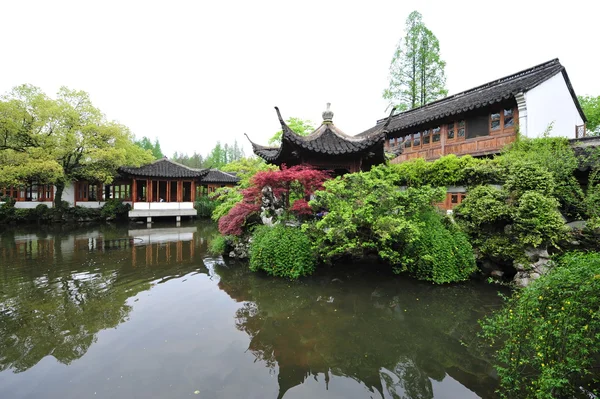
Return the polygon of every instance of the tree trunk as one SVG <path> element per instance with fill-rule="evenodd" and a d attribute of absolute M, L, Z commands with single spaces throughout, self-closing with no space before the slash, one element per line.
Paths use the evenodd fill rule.
<path fill-rule="evenodd" d="M 61 208 L 62 204 L 62 196 L 64 191 L 65 185 L 66 184 L 62 181 L 55 183 L 56 191 L 54 198 L 54 207 L 57 208 Z"/>

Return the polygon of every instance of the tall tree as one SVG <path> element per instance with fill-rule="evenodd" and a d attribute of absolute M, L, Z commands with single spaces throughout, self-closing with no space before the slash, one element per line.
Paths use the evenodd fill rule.
<path fill-rule="evenodd" d="M 399 42 L 394 53 L 389 70 L 389 87 L 383 91 L 383 98 L 389 101 L 389 107 L 396 107 L 399 111 L 404 111 L 421 106 L 447 95 L 445 72 L 444 71 L 446 63 L 440 58 L 440 47 L 438 39 L 423 23 L 421 14 L 414 10 L 406 20 L 405 36 Z"/>
<path fill-rule="evenodd" d="M 309 120 L 303 120 L 299 118 L 291 117 L 285 122 L 290 128 L 290 129 L 299 135 L 306 136 L 311 133 L 315 130 L 313 123 Z M 273 135 L 269 140 L 268 143 L 272 145 L 281 145 L 282 129 Z"/>
<path fill-rule="evenodd" d="M 592 97 L 594 96 L 578 96 L 578 99 L 582 108 L 587 119 L 586 130 L 587 128 L 587 135 L 594 136 L 600 136 L 600 96 Z"/>
<path fill-rule="evenodd" d="M 110 183 L 115 175 L 118 167 L 124 165 L 138 166 L 152 160 L 151 153 L 133 144 L 133 136 L 127 127 L 107 119 L 92 103 L 88 93 L 61 87 L 56 100 L 49 99 L 39 88 L 27 85 L 16 88 L 2 99 L 0 107 L 0 135 L 4 145 L 0 146 L 0 159 L 10 163 L 0 165 L 0 170 L 4 172 L 8 171 L 13 180 L 18 179 L 20 184 L 33 180 L 43 183 L 52 183 L 56 185 L 55 204 L 60 205 L 65 185 L 68 181 L 83 179 Z M 23 173 L 10 173 L 15 171 L 14 162 Z M 47 166 L 51 173 L 36 170 Z"/>
<path fill-rule="evenodd" d="M 144 136 L 140 140 L 136 140 L 135 143 L 136 145 L 145 150 L 149 150 L 152 154 L 155 159 L 159 159 L 164 157 L 161 147 L 157 137 L 153 143 L 148 137 Z"/>

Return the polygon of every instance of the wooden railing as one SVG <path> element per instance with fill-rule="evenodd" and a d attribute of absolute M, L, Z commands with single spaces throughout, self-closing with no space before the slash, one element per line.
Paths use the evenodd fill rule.
<path fill-rule="evenodd" d="M 586 137 L 586 125 L 584 124 L 582 125 L 576 125 L 575 128 L 575 138 L 581 138 Z"/>
<path fill-rule="evenodd" d="M 496 135 L 485 136 L 453 142 L 437 143 L 428 148 L 421 148 L 417 149 L 411 148 L 406 148 L 402 154 L 392 160 L 391 163 L 399 163 L 411 159 L 422 157 L 426 160 L 434 160 L 448 154 L 454 154 L 460 156 L 470 154 L 468 155 L 479 156 L 497 153 L 506 145 L 515 141 L 517 135 L 513 132 Z"/>

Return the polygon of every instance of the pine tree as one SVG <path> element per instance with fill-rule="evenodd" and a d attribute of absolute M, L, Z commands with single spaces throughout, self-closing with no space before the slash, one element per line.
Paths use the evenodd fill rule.
<path fill-rule="evenodd" d="M 403 111 L 421 106 L 447 95 L 445 72 L 445 63 L 440 57 L 440 48 L 438 39 L 423 23 L 421 14 L 414 10 L 406 19 L 406 36 L 400 40 L 397 46 L 389 68 L 389 87 L 383 91 L 383 98 L 389 101 L 389 105 Z"/>

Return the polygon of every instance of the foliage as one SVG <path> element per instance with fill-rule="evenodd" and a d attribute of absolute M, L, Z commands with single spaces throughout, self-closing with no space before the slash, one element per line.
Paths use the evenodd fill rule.
<path fill-rule="evenodd" d="M 546 194 L 555 196 L 559 200 L 561 210 L 564 214 L 573 218 L 577 218 L 585 213 L 582 204 L 584 194 L 574 175 L 579 162 L 567 138 L 545 137 L 533 139 L 521 137 L 516 142 L 506 148 L 500 157 L 498 157 L 498 161 L 505 170 L 504 175 L 508 178 L 514 165 L 529 164 L 535 164 L 551 173 L 554 183 L 548 183 L 554 186 L 551 190 L 546 191 Z"/>
<path fill-rule="evenodd" d="M 202 155 L 194 151 L 193 155 L 187 155 L 187 153 L 179 152 L 175 152 L 171 158 L 174 161 L 192 168 L 212 168 L 221 169 L 229 163 L 237 161 L 244 158 L 244 151 L 242 146 L 238 144 L 237 140 L 234 140 L 233 146 L 227 143 L 223 145 L 219 140 L 207 155 L 203 157 Z"/>
<path fill-rule="evenodd" d="M 225 187 L 217 189 L 211 197 L 216 203 L 216 207 L 212 214 L 212 219 L 217 221 L 228 213 L 238 202 L 242 201 L 243 197 L 241 191 L 250 187 L 252 178 L 258 171 L 278 170 L 276 166 L 266 164 L 262 158 L 255 157 L 253 158 L 243 158 L 225 165 L 222 169 L 223 171 L 236 173 L 236 175 L 240 180 L 235 187 Z"/>
<path fill-rule="evenodd" d="M 594 136 L 600 136 L 600 96 L 577 96 L 582 109 L 587 119 L 586 127 L 587 131 L 587 135 Z"/>
<path fill-rule="evenodd" d="M 395 185 L 418 187 L 425 185 L 440 187 L 455 185 L 475 185 L 485 183 L 499 183 L 501 179 L 500 167 L 497 160 L 474 158 L 468 155 L 460 157 L 450 154 L 430 163 L 421 158 L 417 158 L 398 164 L 392 164 L 388 166 L 379 166 L 374 168 L 374 172 L 392 180 Z"/>
<path fill-rule="evenodd" d="M 315 257 L 311 248 L 311 244 L 308 238 L 299 228 L 287 226 L 280 224 L 273 227 L 263 226 L 258 226 L 254 229 L 250 246 L 250 269 L 253 271 L 263 270 L 270 275 L 293 279 L 312 274 L 315 268 Z"/>
<path fill-rule="evenodd" d="M 313 132 L 315 129 L 313 122 L 294 117 L 290 117 L 286 122 L 289 128 L 297 134 L 301 136 L 306 136 Z M 270 138 L 268 142 L 270 145 L 274 145 L 278 146 L 281 144 L 281 140 L 283 132 L 281 129 Z"/>
<path fill-rule="evenodd" d="M 76 206 L 65 209 L 65 215 L 67 219 L 71 219 L 75 221 L 82 221 L 84 222 L 97 220 L 101 218 L 101 210 L 99 209 L 82 207 L 80 206 Z"/>
<path fill-rule="evenodd" d="M 213 236 L 209 243 L 208 250 L 209 253 L 216 256 L 224 254 L 227 246 L 227 239 L 226 237 L 219 234 L 215 234 L 217 235 Z"/>
<path fill-rule="evenodd" d="M 553 398 L 562 397 L 589 397 L 600 394 L 600 374 L 598 370 L 600 355 L 600 323 L 598 312 L 600 306 L 600 253 L 568 253 L 558 260 L 557 265 L 547 274 L 542 276 L 526 288 L 516 292 L 496 314 L 482 321 L 483 334 L 491 344 L 499 347 L 496 354 L 498 363 L 496 367 L 500 378 L 503 397 Z M 594 395 L 584 394 L 583 388 Z"/>
<path fill-rule="evenodd" d="M 447 95 L 448 91 L 445 86 L 446 80 L 444 71 L 446 63 L 440 57 L 440 48 L 438 39 L 423 23 L 421 14 L 414 10 L 406 19 L 405 36 L 398 44 L 394 53 L 389 70 L 389 87 L 383 91 L 383 98 L 390 101 L 390 106 L 396 106 L 401 112 L 424 105 Z"/>
<path fill-rule="evenodd" d="M 5 144 L 0 147 L 0 158 L 8 163 L 2 163 L 8 178 L 22 182 L 35 180 L 42 183 L 55 183 L 56 187 L 55 204 L 61 204 L 65 182 L 80 179 L 111 183 L 118 167 L 124 165 L 138 166 L 151 161 L 152 157 L 150 153 L 134 144 L 132 135 L 128 128 L 108 119 L 93 105 L 87 92 L 71 90 L 65 87 L 60 89 L 55 100 L 49 98 L 38 88 L 28 85 L 22 85 L 14 89 L 0 100 L 0 135 Z M 20 169 L 20 175 L 14 172 Z"/>
<path fill-rule="evenodd" d="M 142 149 L 150 151 L 155 160 L 160 159 L 164 157 L 158 138 L 155 139 L 153 143 L 148 137 L 144 136 L 139 140 L 135 140 L 135 144 Z"/>
<path fill-rule="evenodd" d="M 453 225 L 446 227 L 442 222 L 442 217 L 437 213 L 430 210 L 420 215 L 419 219 L 423 224 L 415 240 L 408 242 L 404 251 L 404 263 L 394 268 L 395 272 L 409 271 L 412 275 L 421 280 L 431 281 L 440 284 L 467 280 L 477 269 L 472 247 L 466 235 Z"/>
<path fill-rule="evenodd" d="M 566 236 L 567 228 L 558 209 L 558 202 L 553 197 L 545 195 L 542 191 L 536 191 L 535 188 L 545 187 L 546 181 L 537 186 L 538 180 L 529 186 L 534 190 L 524 191 L 525 185 L 512 185 L 513 191 L 509 191 L 506 186 L 502 189 L 491 186 L 478 186 L 470 189 L 465 199 L 455 210 L 457 222 L 470 237 L 472 245 L 477 248 L 481 255 L 495 260 L 510 261 L 522 258 L 525 248 L 529 246 L 537 247 L 551 245 L 555 245 Z M 529 175 L 530 170 L 526 169 L 525 175 Z M 524 175 L 523 180 L 528 180 Z"/>
<path fill-rule="evenodd" d="M 402 246 L 415 239 L 420 229 L 419 215 L 424 211 L 431 210 L 433 201 L 439 201 L 445 190 L 427 187 L 399 190 L 390 180 L 382 178 L 372 172 L 361 172 L 347 175 L 325 182 L 325 190 L 315 192 L 314 199 L 311 204 L 314 209 L 327 211 L 322 218 L 304 226 L 305 231 L 311 236 L 314 249 L 322 260 L 329 262 L 341 256 L 352 256 L 361 257 L 372 252 L 393 265 L 402 264 L 403 260 Z"/>
<path fill-rule="evenodd" d="M 216 207 L 216 202 L 207 196 L 201 196 L 196 199 L 194 206 L 197 211 L 198 216 L 204 218 L 210 218 L 212 214 Z"/>
<path fill-rule="evenodd" d="M 131 207 L 129 204 L 125 204 L 121 199 L 108 199 L 105 203 L 100 209 L 100 217 L 105 220 L 122 219 L 126 218 Z"/>
<path fill-rule="evenodd" d="M 328 173 L 302 165 L 298 165 L 290 168 L 284 166 L 279 170 L 266 170 L 257 172 L 249 181 L 249 187 L 241 190 L 242 200 L 234 205 L 227 214 L 219 218 L 219 231 L 225 235 L 241 235 L 249 217 L 258 213 L 263 195 L 262 191 L 266 186 L 271 189 L 274 197 L 281 205 L 284 210 L 294 212 L 298 215 L 306 213 L 305 198 L 310 196 L 317 190 L 321 189 L 324 181 L 329 177 Z M 232 194 L 229 199 L 235 198 Z M 298 205 L 294 203 L 300 201 Z"/>

